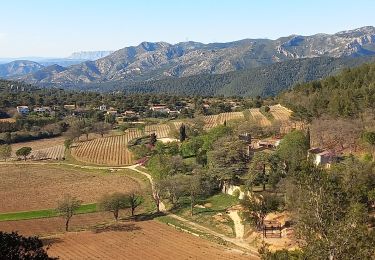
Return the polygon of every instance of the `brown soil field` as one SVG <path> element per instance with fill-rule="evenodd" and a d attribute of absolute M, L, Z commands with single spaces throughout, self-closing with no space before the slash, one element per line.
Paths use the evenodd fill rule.
<path fill-rule="evenodd" d="M 0 231 L 10 232 L 17 231 L 21 234 L 28 236 L 35 235 L 40 236 L 53 235 L 59 233 L 65 232 L 65 223 L 63 218 L 59 217 L 54 217 L 52 218 L 47 218 L 27 220 L 11 221 L 4 221 L 0 222 Z M 113 215 L 108 212 L 101 212 L 97 213 L 81 214 L 73 216 L 69 225 L 69 231 L 75 231 L 89 228 L 96 225 L 96 224 L 105 223 L 113 220 Z M 124 211 L 125 212 L 120 212 L 120 217 L 126 216 L 124 214 L 130 215 L 129 213 Z"/>
<path fill-rule="evenodd" d="M 255 259 L 250 256 L 213 243 L 199 238 L 189 234 L 178 231 L 173 228 L 161 223 L 152 221 L 134 222 L 123 223 L 116 228 L 107 230 L 101 230 L 100 232 L 86 231 L 72 233 L 67 233 L 51 237 L 44 241 L 50 244 L 49 255 L 53 256 L 57 256 L 61 259 L 172 259 L 226 259 Z"/>
<path fill-rule="evenodd" d="M 12 149 L 12 155 L 15 155 L 15 152 L 22 147 L 31 147 L 33 151 L 38 150 L 49 148 L 53 146 L 63 145 L 64 143 L 65 138 L 62 136 L 59 137 L 51 138 L 38 140 L 26 142 L 16 143 L 11 145 Z"/>
<path fill-rule="evenodd" d="M 8 212 L 25 211 L 50 208 L 55 208 L 58 200 L 62 198 L 64 194 L 68 193 L 80 199 L 85 203 L 91 203 L 95 202 L 104 194 L 108 192 L 124 192 L 140 188 L 140 184 L 135 180 L 126 176 L 120 171 L 111 173 L 107 173 L 91 170 L 85 170 L 66 167 L 43 165 L 3 165 L 0 169 L 0 196 L 1 200 L 0 207 L 0 212 Z"/>

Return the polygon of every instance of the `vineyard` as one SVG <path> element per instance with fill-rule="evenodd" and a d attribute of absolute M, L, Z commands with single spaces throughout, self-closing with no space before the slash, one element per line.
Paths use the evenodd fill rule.
<path fill-rule="evenodd" d="M 257 124 L 262 127 L 266 127 L 271 125 L 271 123 L 259 110 L 259 108 L 253 108 L 249 110 L 252 117 Z"/>
<path fill-rule="evenodd" d="M 218 121 L 219 115 L 208 115 L 210 116 L 205 116 L 204 119 L 205 124 L 204 129 L 207 130 L 211 129 L 212 128 L 217 126 L 218 125 Z"/>
<path fill-rule="evenodd" d="M 184 122 L 178 121 L 173 121 L 173 124 L 177 131 L 178 130 L 179 130 L 181 126 L 183 123 Z"/>
<path fill-rule="evenodd" d="M 62 160 L 64 157 L 65 149 L 64 145 L 57 145 L 59 146 L 55 146 L 38 150 L 32 151 L 28 158 L 29 158 L 33 160 L 44 160 L 49 159 L 58 160 Z"/>
<path fill-rule="evenodd" d="M 205 116 L 204 119 L 205 124 L 204 129 L 206 130 L 210 129 L 219 125 L 223 125 L 225 121 L 226 122 L 227 122 L 231 120 L 237 120 L 244 119 L 244 116 L 242 112 L 229 112 L 225 113 L 222 113 L 217 115 L 213 115 Z"/>
<path fill-rule="evenodd" d="M 270 112 L 277 121 L 284 122 L 289 122 L 292 111 L 284 107 L 279 104 L 278 105 L 270 106 Z"/>
<path fill-rule="evenodd" d="M 129 141 L 135 138 L 142 136 L 142 132 L 134 129 L 126 132 L 125 134 L 121 135 L 95 139 L 90 141 L 83 142 L 75 144 L 72 150 L 72 154 L 77 160 L 89 163 L 98 164 L 102 164 L 115 166 L 124 165 L 128 165 L 133 163 L 133 158 L 131 152 L 128 150 L 127 145 Z"/>
<path fill-rule="evenodd" d="M 145 128 L 145 134 L 148 135 L 154 133 L 157 135 L 157 138 L 164 138 L 169 136 L 170 131 L 170 127 L 166 124 L 161 124 L 159 125 L 146 125 Z"/>
<path fill-rule="evenodd" d="M 228 113 L 223 113 L 219 114 L 219 124 L 224 124 L 224 122 L 227 122 L 231 120 L 239 120 L 244 119 L 244 116 L 242 112 L 226 112 Z"/>

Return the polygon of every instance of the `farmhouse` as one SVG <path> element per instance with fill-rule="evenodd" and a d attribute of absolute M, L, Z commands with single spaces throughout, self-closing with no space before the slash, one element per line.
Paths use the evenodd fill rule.
<path fill-rule="evenodd" d="M 30 111 L 29 110 L 28 106 L 17 106 L 17 108 L 16 108 L 18 113 L 23 116 L 28 115 Z"/>
<path fill-rule="evenodd" d="M 308 150 L 308 158 L 311 158 L 316 166 L 321 166 L 325 168 L 330 168 L 331 164 L 337 161 L 337 156 L 332 152 L 331 151 L 319 148 L 312 148 Z"/>

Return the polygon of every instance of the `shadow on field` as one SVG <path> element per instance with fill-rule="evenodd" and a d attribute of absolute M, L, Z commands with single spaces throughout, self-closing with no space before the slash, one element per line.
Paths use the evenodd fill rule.
<path fill-rule="evenodd" d="M 147 221 L 152 220 L 156 218 L 161 216 L 165 216 L 166 215 L 162 212 L 156 212 L 154 213 L 150 213 L 152 214 L 148 213 L 140 214 L 133 217 L 132 219 L 137 222 L 142 221 Z"/>
<path fill-rule="evenodd" d="M 99 233 L 112 231 L 119 232 L 129 232 L 141 230 L 141 228 L 132 223 L 128 224 L 122 223 L 117 223 L 109 225 L 95 227 L 93 231 L 95 233 Z"/>
<path fill-rule="evenodd" d="M 54 244 L 62 243 L 63 241 L 64 240 L 58 237 L 51 237 L 49 238 L 41 238 L 41 240 L 44 246 L 50 247 L 51 246 Z"/>

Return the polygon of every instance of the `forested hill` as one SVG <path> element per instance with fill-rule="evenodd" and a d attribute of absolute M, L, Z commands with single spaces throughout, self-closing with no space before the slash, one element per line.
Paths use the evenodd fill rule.
<path fill-rule="evenodd" d="M 181 78 L 171 78 L 160 80 L 135 83 L 130 84 L 124 81 L 120 81 L 101 83 L 93 83 L 84 85 L 74 86 L 70 85 L 65 87 L 89 90 L 102 91 L 122 91 L 127 94 L 136 93 L 165 93 L 179 95 L 191 95 L 212 96 L 216 95 L 233 96 L 273 96 L 286 89 L 287 89 L 300 82 L 306 82 L 323 78 L 330 75 L 334 75 L 344 68 L 357 66 L 366 62 L 375 61 L 375 57 L 343 58 L 336 58 L 322 57 L 320 58 L 301 59 L 278 63 L 272 65 L 239 71 L 216 75 L 210 74 L 203 74 Z"/>
<path fill-rule="evenodd" d="M 337 75 L 328 77 L 322 80 L 297 85 L 291 90 L 284 92 L 279 96 L 280 102 L 289 107 L 295 112 L 295 116 L 305 119 L 316 117 L 326 114 L 336 117 L 356 117 L 360 116 L 362 112 L 368 111 L 374 115 L 375 107 L 375 63 L 370 63 L 355 68 L 345 69 Z"/>

